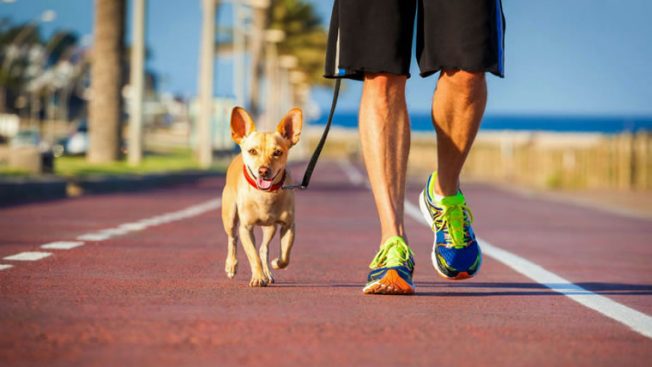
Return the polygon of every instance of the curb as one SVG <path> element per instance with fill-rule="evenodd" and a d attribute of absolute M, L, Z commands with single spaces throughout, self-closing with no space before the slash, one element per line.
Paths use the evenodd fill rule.
<path fill-rule="evenodd" d="M 105 176 L 94 176 L 82 178 L 75 178 L 67 179 L 58 177 L 34 178 L 9 178 L 0 180 L 0 207 L 49 200 L 64 199 L 70 197 L 92 194 L 103 194 L 117 192 L 139 191 L 192 182 L 207 177 L 217 177 L 225 174 L 221 172 L 211 171 L 182 171 L 180 172 L 147 174 L 141 175 Z"/>
<path fill-rule="evenodd" d="M 0 181 L 0 206 L 14 205 L 16 204 L 63 198 L 67 197 L 67 182 L 64 178 L 54 177 L 32 178 L 5 178 Z"/>

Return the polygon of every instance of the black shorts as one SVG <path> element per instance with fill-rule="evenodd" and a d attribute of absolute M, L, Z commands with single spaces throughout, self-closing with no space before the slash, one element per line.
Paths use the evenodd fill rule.
<path fill-rule="evenodd" d="M 474 72 L 487 71 L 504 78 L 504 42 L 505 20 L 502 10 L 501 0 L 335 0 L 330 24 L 325 77 L 364 80 L 364 73 L 377 73 L 382 72 L 409 76 L 415 17 L 416 12 L 417 24 L 416 55 L 422 76 L 426 77 L 443 69 L 463 70 Z"/>

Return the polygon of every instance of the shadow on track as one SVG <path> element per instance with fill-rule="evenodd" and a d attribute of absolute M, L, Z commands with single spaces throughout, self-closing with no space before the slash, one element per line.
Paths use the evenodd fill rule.
<path fill-rule="evenodd" d="M 418 296 L 461 297 L 513 296 L 524 296 L 579 295 L 587 292 L 575 291 L 576 288 L 567 284 L 549 284 L 553 289 L 537 283 L 511 282 L 499 282 L 495 283 L 483 282 L 454 283 L 444 282 L 430 283 L 426 282 L 416 282 Z M 652 295 L 652 285 L 644 284 L 634 284 L 591 282 L 574 284 L 584 289 L 600 295 Z M 362 289 L 363 283 L 318 283 L 278 282 L 272 287 L 287 288 L 358 288 Z M 562 294 L 554 290 L 565 292 Z"/>
<path fill-rule="evenodd" d="M 536 283 L 497 282 L 497 283 L 480 282 L 458 283 L 435 283 L 417 282 L 417 295 L 428 296 L 444 296 L 451 297 L 455 296 L 466 297 L 501 296 L 532 296 L 543 295 L 547 296 L 554 295 L 586 295 L 587 293 L 577 289 L 576 286 L 599 295 L 652 295 L 652 285 L 644 284 L 633 284 L 594 282 L 575 283 L 575 286 L 567 284 L 550 284 L 546 286 Z M 451 289 L 472 289 L 477 290 L 472 292 L 464 291 L 448 291 Z M 424 292 L 419 292 L 419 289 L 429 289 Z"/>

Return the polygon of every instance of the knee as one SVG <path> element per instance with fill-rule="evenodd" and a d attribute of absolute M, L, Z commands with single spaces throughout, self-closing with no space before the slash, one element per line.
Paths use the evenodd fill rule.
<path fill-rule="evenodd" d="M 479 89 L 484 88 L 486 83 L 485 76 L 485 72 L 472 72 L 461 70 L 443 70 L 441 73 L 440 79 L 452 84 L 458 87 L 463 88 L 467 90 L 472 91 Z"/>
<path fill-rule="evenodd" d="M 404 92 L 407 79 L 407 76 L 387 73 L 366 73 L 364 79 L 365 89 L 382 94 L 389 94 L 402 93 Z"/>

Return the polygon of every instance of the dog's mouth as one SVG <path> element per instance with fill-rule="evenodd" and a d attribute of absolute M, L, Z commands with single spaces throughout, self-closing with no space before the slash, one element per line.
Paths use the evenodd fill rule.
<path fill-rule="evenodd" d="M 263 177 L 262 175 L 254 176 L 256 184 L 260 190 L 268 190 L 272 187 L 274 182 L 277 179 L 278 175 L 284 170 L 280 169 L 276 174 L 270 174 L 266 175 Z"/>
<path fill-rule="evenodd" d="M 262 175 L 255 175 L 253 170 L 245 164 L 244 167 L 244 173 L 247 180 L 252 186 L 255 185 L 258 189 L 263 190 L 270 190 L 274 188 L 274 181 L 278 178 L 279 174 L 283 173 L 281 180 L 285 179 L 284 169 L 279 170 L 273 175 L 268 174 Z"/>
<path fill-rule="evenodd" d="M 256 182 L 257 186 L 261 189 L 266 190 L 270 189 L 273 183 L 274 177 L 267 179 L 264 178 L 259 176 L 258 178 L 257 176 Z"/>

